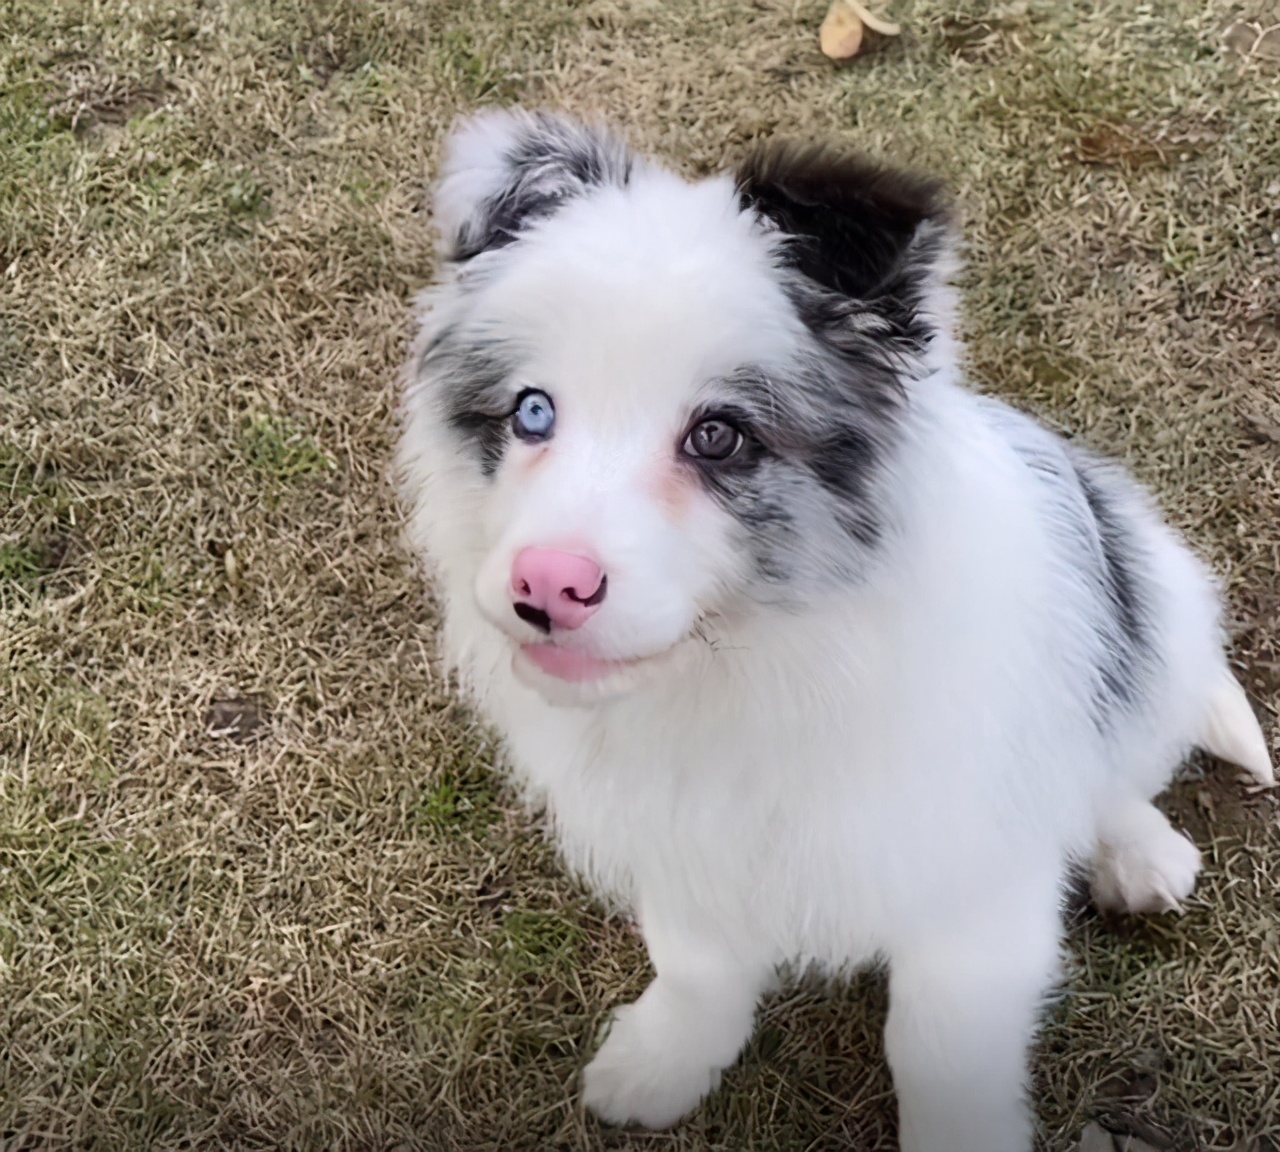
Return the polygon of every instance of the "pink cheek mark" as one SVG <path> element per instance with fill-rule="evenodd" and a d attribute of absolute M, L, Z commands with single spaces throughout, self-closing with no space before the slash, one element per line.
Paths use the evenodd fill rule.
<path fill-rule="evenodd" d="M 529 476 L 535 473 L 546 459 L 550 451 L 550 444 L 542 444 L 532 451 L 521 453 L 518 458 L 517 467 L 522 475 Z"/>
<path fill-rule="evenodd" d="M 675 463 L 664 461 L 655 470 L 655 474 L 651 477 L 650 490 L 663 508 L 666 518 L 670 523 L 677 526 L 683 523 L 696 496 L 693 477 Z"/>

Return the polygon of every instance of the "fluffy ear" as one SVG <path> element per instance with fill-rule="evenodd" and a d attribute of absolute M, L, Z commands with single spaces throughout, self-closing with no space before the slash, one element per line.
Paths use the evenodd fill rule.
<path fill-rule="evenodd" d="M 879 166 L 866 160 L 818 146 L 775 144 L 755 150 L 737 170 L 737 183 L 742 207 L 756 212 L 787 237 L 781 251 L 784 260 L 810 282 L 844 298 L 864 302 L 887 319 L 911 326 L 927 289 L 944 281 L 950 269 L 950 216 L 940 182 Z"/>
<path fill-rule="evenodd" d="M 460 121 L 447 139 L 433 204 L 446 258 L 463 262 L 484 251 L 514 242 L 527 222 L 552 214 L 564 201 L 591 188 L 607 184 L 626 185 L 636 160 L 623 142 L 602 129 L 545 111 L 489 110 Z"/>

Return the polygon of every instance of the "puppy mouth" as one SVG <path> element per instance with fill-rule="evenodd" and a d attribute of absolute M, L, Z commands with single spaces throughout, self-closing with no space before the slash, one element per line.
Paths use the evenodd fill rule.
<path fill-rule="evenodd" d="M 627 659 L 610 659 L 597 656 L 584 650 L 550 643 L 532 643 L 519 646 L 523 656 L 544 674 L 569 683 L 584 684 L 600 681 L 658 658 L 666 653 L 658 653 L 653 656 Z"/>
<path fill-rule="evenodd" d="M 535 690 L 550 704 L 563 706 L 586 707 L 626 695 L 680 668 L 690 648 L 689 636 L 663 650 L 649 655 L 625 658 L 606 658 L 578 648 L 550 643 L 520 643 L 513 651 L 512 671 L 520 682 Z"/>

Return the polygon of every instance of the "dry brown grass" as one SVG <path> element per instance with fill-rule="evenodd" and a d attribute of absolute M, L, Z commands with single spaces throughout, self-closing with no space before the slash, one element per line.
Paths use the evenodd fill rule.
<path fill-rule="evenodd" d="M 494 750 L 431 667 L 432 613 L 397 544 L 397 513 L 384 479 L 407 295 L 430 276 L 430 238 L 419 202 L 441 132 L 458 109 L 510 98 L 605 114 L 690 170 L 707 170 L 766 132 L 822 134 L 941 170 L 965 200 L 971 252 L 964 284 L 973 365 L 983 383 L 1132 464 L 1229 583 L 1243 675 L 1273 738 L 1280 690 L 1280 394 L 1280 68 L 1219 43 L 1222 28 L 1280 20 L 1266 5 L 1035 1 L 1027 12 L 965 0 L 902 0 L 903 39 L 840 69 L 817 54 L 822 0 L 320 0 L 0 0 L 0 1147 L 31 1148 L 544 1149 L 866 1149 L 892 1146 L 892 1103 L 878 1048 L 884 988 L 871 976 L 844 992 L 801 986 L 776 999 L 726 1089 L 674 1135 L 603 1131 L 574 1104 L 574 1080 L 609 1006 L 636 994 L 646 978 L 639 942 L 570 883 L 492 773 Z M 1246 797 L 1224 769 L 1194 765 L 1172 802 L 1207 851 L 1208 870 L 1186 916 L 1107 926 L 1085 911 L 1073 922 L 1074 994 L 1055 1010 L 1039 1052 L 1035 1082 L 1047 1149 L 1065 1149 L 1091 1116 L 1168 1148 L 1274 1149 L 1280 1141 L 1280 833 L 1274 796 Z"/>

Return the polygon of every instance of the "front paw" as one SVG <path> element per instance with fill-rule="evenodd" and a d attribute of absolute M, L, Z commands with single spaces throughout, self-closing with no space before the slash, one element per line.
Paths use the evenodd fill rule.
<path fill-rule="evenodd" d="M 1154 824 L 1152 830 L 1142 839 L 1133 839 L 1118 845 L 1102 844 L 1095 860 L 1092 893 L 1095 904 L 1102 910 L 1135 914 L 1173 912 L 1181 911 L 1182 902 L 1191 894 L 1201 866 L 1200 852 L 1192 842 L 1166 824 L 1161 816 L 1161 824 Z"/>
<path fill-rule="evenodd" d="M 583 1073 L 583 1097 L 586 1107 L 602 1120 L 614 1124 L 636 1123 L 653 1130 L 672 1126 L 696 1107 L 700 1100 L 719 1085 L 721 1068 L 684 1037 L 663 1026 L 662 1015 L 643 999 L 616 1011 L 605 1042 Z"/>

